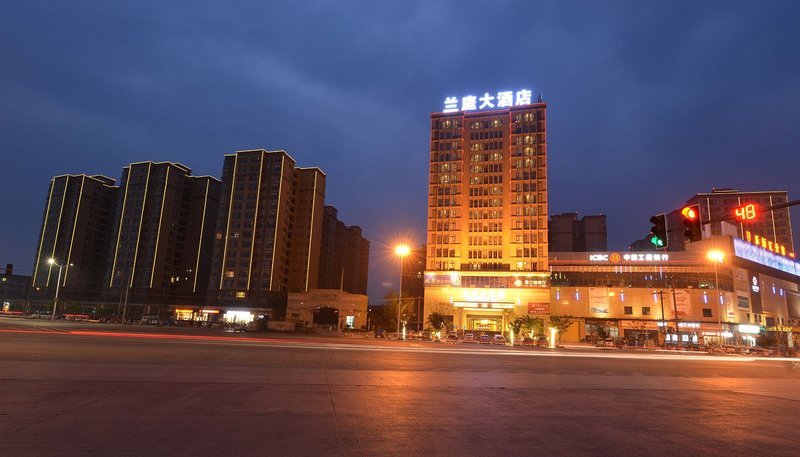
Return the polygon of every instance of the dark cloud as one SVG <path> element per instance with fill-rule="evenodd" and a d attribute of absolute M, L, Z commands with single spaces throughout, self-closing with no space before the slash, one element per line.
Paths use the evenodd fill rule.
<path fill-rule="evenodd" d="M 303 166 L 320 166 L 328 175 L 327 201 L 337 207 L 346 223 L 361 225 L 373 243 L 371 295 L 381 295 L 382 284 L 396 276 L 396 262 L 388 252 L 389 241 L 408 231 L 418 243 L 424 242 L 429 112 L 440 110 L 444 96 L 532 87 L 549 101 L 550 212 L 608 213 L 611 248 L 620 249 L 646 231 L 648 215 L 678 206 L 694 193 L 717 187 L 789 190 L 792 197 L 800 195 L 796 178 L 800 71 L 800 5 L 795 2 L 511 2 L 446 1 L 388 2 L 188 2 L 184 4 L 142 1 L 130 3 L 88 2 L 22 2 L 6 6 L 0 20 L 0 142 L 4 160 L 1 184 L 6 219 L 0 226 L 0 259 L 30 271 L 49 177 L 66 172 L 103 173 L 117 178 L 127 162 L 152 159 L 181 161 L 200 174 L 219 175 L 224 153 L 252 147 L 287 150 Z"/>

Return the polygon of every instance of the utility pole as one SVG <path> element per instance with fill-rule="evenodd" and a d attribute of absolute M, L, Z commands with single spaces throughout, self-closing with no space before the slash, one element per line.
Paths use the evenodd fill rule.
<path fill-rule="evenodd" d="M 662 338 L 664 346 L 666 346 L 666 321 L 664 313 L 663 289 L 662 291 L 658 291 L 658 294 L 660 298 L 661 311 L 661 315 L 662 327 L 661 325 Z"/>
<path fill-rule="evenodd" d="M 682 344 L 681 337 L 679 329 L 678 314 L 677 307 L 676 294 L 674 286 L 674 277 L 671 277 L 671 283 L 670 285 L 672 293 L 673 302 L 675 317 L 675 325 L 676 333 L 678 340 L 678 348 L 681 348 Z"/>

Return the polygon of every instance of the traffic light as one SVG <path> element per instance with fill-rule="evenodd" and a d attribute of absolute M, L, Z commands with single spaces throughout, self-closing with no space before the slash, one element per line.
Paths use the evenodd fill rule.
<path fill-rule="evenodd" d="M 649 240 L 657 249 L 667 248 L 668 244 L 667 230 L 666 213 L 660 213 L 662 214 L 655 215 L 650 218 L 650 222 L 654 225 L 651 227 Z"/>
<path fill-rule="evenodd" d="M 690 205 L 685 207 L 680 211 L 683 218 L 683 224 L 686 229 L 684 236 L 690 242 L 698 241 L 702 239 L 702 224 L 700 214 L 699 205 Z"/>

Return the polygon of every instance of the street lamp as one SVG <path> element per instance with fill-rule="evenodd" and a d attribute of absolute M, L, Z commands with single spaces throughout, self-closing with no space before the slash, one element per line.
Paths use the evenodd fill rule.
<path fill-rule="evenodd" d="M 712 250 L 707 253 L 707 258 L 712 261 L 714 265 L 715 281 L 715 287 L 717 294 L 718 321 L 720 344 L 722 343 L 722 336 L 721 313 L 721 299 L 718 276 L 718 264 L 722 263 L 724 259 L 724 252 L 717 250 Z"/>
<path fill-rule="evenodd" d="M 397 328 L 397 338 L 400 339 L 400 326 L 402 290 L 403 271 L 403 267 L 404 259 L 410 252 L 410 247 L 404 244 L 402 244 L 395 247 L 395 253 L 400 259 L 400 280 L 398 296 Z"/>
<path fill-rule="evenodd" d="M 55 292 L 53 308 L 51 317 L 51 321 L 54 321 L 57 307 L 59 290 L 61 279 L 62 265 L 58 264 L 55 259 L 51 257 L 47 261 L 48 264 L 52 266 L 54 265 L 58 267 L 58 276 L 56 288 Z"/>

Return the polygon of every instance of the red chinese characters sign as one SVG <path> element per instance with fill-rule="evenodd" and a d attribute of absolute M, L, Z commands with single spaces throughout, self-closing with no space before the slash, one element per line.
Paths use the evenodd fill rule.
<path fill-rule="evenodd" d="M 549 302 L 528 302 L 528 314 L 535 315 L 546 315 L 550 313 Z"/>

